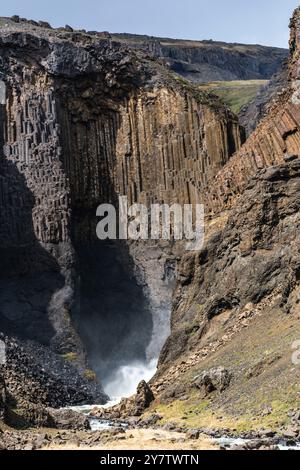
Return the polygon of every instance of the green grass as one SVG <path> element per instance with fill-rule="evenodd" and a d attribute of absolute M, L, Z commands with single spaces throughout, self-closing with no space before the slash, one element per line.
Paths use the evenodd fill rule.
<path fill-rule="evenodd" d="M 215 410 L 212 408 L 209 400 L 197 400 L 194 393 L 187 401 L 174 400 L 171 404 L 167 405 L 159 403 L 154 404 L 155 410 L 153 410 L 162 416 L 160 423 L 161 426 L 171 422 L 183 428 L 202 428 L 216 429 L 225 428 L 229 429 L 238 435 L 242 432 L 263 429 L 278 429 L 278 426 L 287 425 L 288 421 L 287 412 L 292 409 L 292 404 L 284 401 L 277 400 L 271 401 L 272 411 L 271 415 L 261 416 L 259 412 L 259 407 L 248 410 L 245 407 L 245 413 L 238 415 L 231 415 L 226 411 L 221 408 Z"/>
<path fill-rule="evenodd" d="M 246 80 L 244 81 L 234 81 L 216 82 L 204 83 L 199 85 L 200 90 L 211 92 L 215 94 L 236 114 L 238 114 L 242 108 L 244 106 L 250 103 L 255 97 L 260 88 L 268 84 L 268 80 Z"/>

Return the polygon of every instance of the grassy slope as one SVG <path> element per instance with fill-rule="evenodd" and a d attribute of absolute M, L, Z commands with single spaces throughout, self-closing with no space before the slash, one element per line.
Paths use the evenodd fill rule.
<path fill-rule="evenodd" d="M 238 114 L 243 106 L 244 106 L 251 102 L 255 97 L 260 88 L 268 84 L 268 80 L 247 80 L 243 81 L 234 81 L 216 82 L 206 83 L 199 85 L 199 89 L 211 92 L 219 96 L 222 100 L 234 113 Z"/>
<path fill-rule="evenodd" d="M 167 403 L 158 399 L 152 406 L 150 413 L 155 411 L 163 416 L 162 424 L 169 422 L 175 422 L 182 426 L 190 428 L 227 428 L 237 432 L 266 428 L 278 429 L 283 425 L 287 424 L 289 419 L 287 413 L 291 410 L 297 410 L 300 406 L 300 365 L 296 366 L 292 362 L 292 345 L 294 341 L 300 338 L 299 314 L 283 316 L 281 312 L 276 309 L 272 309 L 261 316 L 256 317 L 248 327 L 244 328 L 226 345 L 198 364 L 181 376 L 180 382 L 188 387 L 183 400 L 178 399 Z M 190 386 L 194 377 L 204 370 L 208 370 L 216 366 L 223 366 L 232 371 L 234 378 L 229 388 L 223 393 L 215 392 L 211 396 L 203 398 L 198 390 Z"/>

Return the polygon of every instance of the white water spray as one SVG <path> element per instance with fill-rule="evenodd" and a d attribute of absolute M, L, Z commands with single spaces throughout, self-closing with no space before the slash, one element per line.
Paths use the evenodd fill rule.
<path fill-rule="evenodd" d="M 135 362 L 124 366 L 120 366 L 115 372 L 108 383 L 104 385 L 104 391 L 111 397 L 120 397 L 124 398 L 129 397 L 136 393 L 136 388 L 140 381 L 144 380 L 147 382 L 153 377 L 157 369 L 157 360 L 153 359 L 148 363 Z"/>

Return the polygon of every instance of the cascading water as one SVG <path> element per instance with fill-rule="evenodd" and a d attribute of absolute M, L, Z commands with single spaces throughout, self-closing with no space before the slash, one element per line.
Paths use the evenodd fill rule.
<path fill-rule="evenodd" d="M 100 242 L 89 248 L 79 248 L 81 275 L 81 303 L 77 318 L 77 329 L 87 349 L 90 364 L 100 379 L 105 392 L 112 398 L 129 397 L 135 393 L 138 383 L 142 380 L 150 381 L 156 371 L 159 354 L 170 330 L 170 301 L 151 303 L 145 293 L 144 288 L 136 279 L 135 267 L 131 257 L 118 243 Z"/>
<path fill-rule="evenodd" d="M 108 383 L 104 384 L 104 389 L 107 394 L 111 397 L 129 397 L 135 393 L 138 383 L 142 380 L 148 381 L 152 378 L 156 371 L 157 365 L 157 360 L 153 359 L 152 361 L 143 363 L 136 362 L 128 365 L 122 366 L 116 370 Z"/>

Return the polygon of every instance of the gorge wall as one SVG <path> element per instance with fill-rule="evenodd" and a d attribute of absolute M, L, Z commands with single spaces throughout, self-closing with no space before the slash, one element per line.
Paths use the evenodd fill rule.
<path fill-rule="evenodd" d="M 270 427 L 277 430 L 288 424 L 294 409 L 299 407 L 298 385 L 300 372 L 298 363 L 292 355 L 300 333 L 299 323 L 300 307 L 299 273 L 300 143 L 299 86 L 300 11 L 298 7 L 291 21 L 291 53 L 288 65 L 288 82 L 284 93 L 280 95 L 258 127 L 240 149 L 208 184 L 203 194 L 207 209 L 206 240 L 202 250 L 184 255 L 178 268 L 177 284 L 174 293 L 170 335 L 161 352 L 158 371 L 152 382 L 152 387 L 159 398 L 153 407 L 162 416 L 179 424 L 214 429 L 230 429 L 233 433 Z"/>
<path fill-rule="evenodd" d="M 113 34 L 112 37 L 116 40 L 136 48 L 144 50 L 163 62 L 166 66 L 186 79 L 196 83 L 205 82 L 234 80 L 267 79 L 271 78 L 281 67 L 282 63 L 288 56 L 288 51 L 285 49 L 255 45 L 233 44 L 209 40 L 207 41 L 179 40 L 167 38 L 159 38 L 127 34 Z"/>
<path fill-rule="evenodd" d="M 137 358 L 146 359 L 153 331 L 167 337 L 174 265 L 178 255 L 170 246 L 146 247 L 142 250 L 133 245 L 100 242 L 96 237 L 96 207 L 102 203 L 116 202 L 119 194 L 128 196 L 129 202 L 191 203 L 197 201 L 204 185 L 224 165 L 243 142 L 243 132 L 234 116 L 215 99 L 177 81 L 162 66 L 138 51 L 134 52 L 99 35 L 53 30 L 48 27 L 1 19 L 0 49 L 1 119 L 0 202 L 1 277 L 0 290 L 0 329 L 7 335 L 41 343 L 64 357 L 72 356 L 81 371 L 86 367 L 86 350 L 90 362 L 100 377 Z M 163 338 L 150 347 L 150 357 L 158 354 Z"/>
<path fill-rule="evenodd" d="M 288 65 L 288 79 L 287 86 L 274 103 L 267 115 L 247 140 L 244 146 L 216 176 L 209 184 L 205 193 L 205 199 L 208 210 L 213 213 L 217 213 L 231 206 L 232 202 L 245 188 L 250 179 L 260 169 L 282 163 L 287 159 L 299 153 L 300 133 L 299 94 L 299 13 L 297 9 L 290 23 L 291 30 L 290 49 L 291 56 Z"/>

